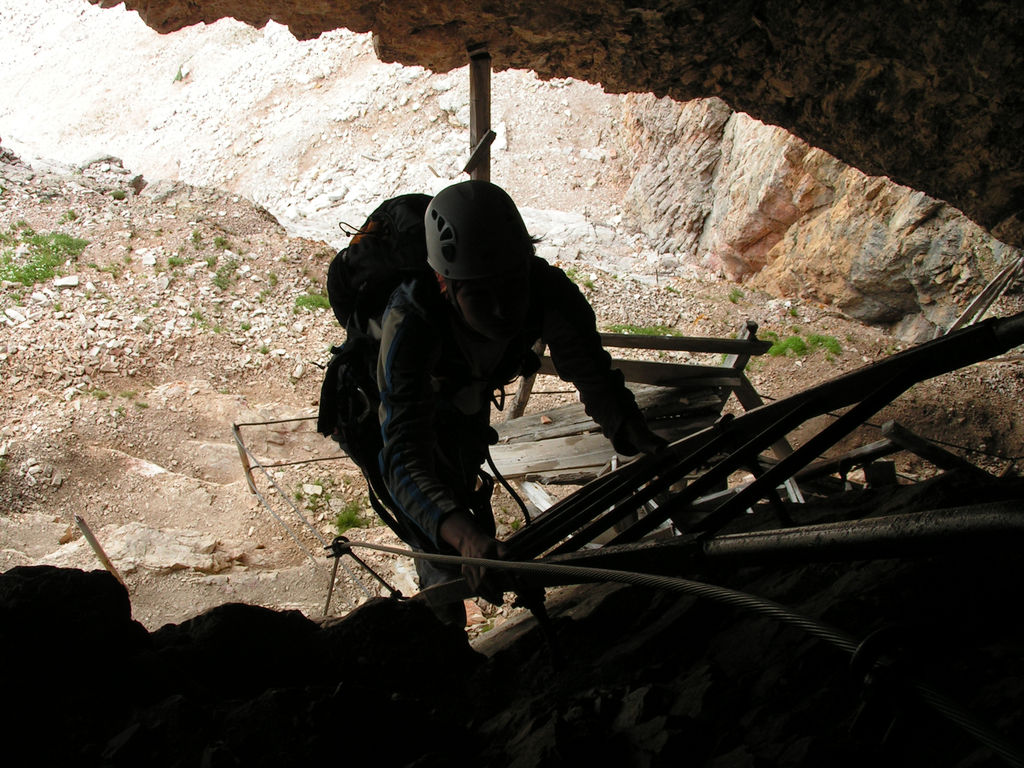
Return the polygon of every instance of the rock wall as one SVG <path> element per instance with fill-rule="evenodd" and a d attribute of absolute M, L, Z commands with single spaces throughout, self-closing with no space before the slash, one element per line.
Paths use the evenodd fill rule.
<path fill-rule="evenodd" d="M 833 306 L 865 323 L 896 324 L 907 338 L 921 339 L 954 322 L 965 304 L 1007 263 L 1021 252 L 993 238 L 951 206 L 881 177 L 868 176 L 778 128 L 765 125 L 713 98 L 680 104 L 646 94 L 627 98 L 625 121 L 636 174 L 625 198 L 624 210 L 664 251 L 703 264 L 729 277 L 784 296 L 797 296 Z"/>

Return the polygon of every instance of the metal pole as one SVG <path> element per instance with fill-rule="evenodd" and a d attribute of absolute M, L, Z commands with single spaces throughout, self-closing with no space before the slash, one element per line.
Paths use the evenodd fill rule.
<path fill-rule="evenodd" d="M 87 542 L 93 550 L 99 560 L 106 570 L 112 574 L 127 591 L 128 587 L 112 562 L 106 554 L 99 542 L 84 519 L 75 513 L 74 520 Z"/>
<path fill-rule="evenodd" d="M 468 171 L 472 180 L 490 181 L 490 142 L 484 141 L 491 132 L 490 112 L 491 108 L 491 56 L 483 45 L 468 46 L 470 62 L 469 66 L 470 80 L 470 147 L 474 162 Z"/>

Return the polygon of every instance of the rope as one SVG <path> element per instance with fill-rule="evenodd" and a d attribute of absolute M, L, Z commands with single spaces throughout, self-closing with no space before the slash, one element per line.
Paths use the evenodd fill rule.
<path fill-rule="evenodd" d="M 472 565 L 520 572 L 569 576 L 584 582 L 607 582 L 627 584 L 693 595 L 758 613 L 794 627 L 825 641 L 854 656 L 861 646 L 852 636 L 815 619 L 801 615 L 774 601 L 728 588 L 676 577 L 668 577 L 636 572 L 550 563 L 507 561 L 416 552 L 399 548 L 358 541 L 347 541 L 347 545 L 454 565 Z M 1024 752 L 943 695 L 920 683 L 910 680 L 911 687 L 924 702 L 972 735 L 1015 768 L 1024 768 Z"/>

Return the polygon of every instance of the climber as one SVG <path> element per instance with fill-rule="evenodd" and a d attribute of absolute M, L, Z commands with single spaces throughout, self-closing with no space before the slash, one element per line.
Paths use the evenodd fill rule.
<path fill-rule="evenodd" d="M 505 385 L 517 376 L 535 372 L 540 362 L 530 348 L 542 338 L 561 377 L 575 385 L 587 411 L 621 454 L 653 453 L 666 442 L 650 430 L 622 376 L 601 344 L 592 307 L 565 273 L 535 255 L 534 242 L 508 193 L 487 181 L 465 181 L 445 188 L 430 201 L 425 215 L 427 259 L 434 273 L 406 281 L 392 294 L 383 316 L 377 375 L 381 395 L 380 420 L 384 445 L 380 458 L 382 477 L 401 514 L 421 536 L 424 549 L 470 557 L 502 558 L 506 547 L 495 539 L 495 524 L 489 501 L 494 481 L 479 470 L 497 436 L 488 423 L 491 402 L 501 409 Z M 478 568 L 462 569 L 471 588 L 493 604 L 502 604 L 501 575 Z M 455 578 L 459 572 L 416 560 L 421 589 Z"/>

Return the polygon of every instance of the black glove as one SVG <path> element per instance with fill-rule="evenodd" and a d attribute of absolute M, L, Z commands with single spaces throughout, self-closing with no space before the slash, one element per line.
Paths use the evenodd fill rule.
<path fill-rule="evenodd" d="M 658 453 L 668 445 L 667 440 L 652 431 L 641 414 L 638 413 L 627 418 L 621 425 L 612 439 L 613 446 L 618 453 L 629 456 L 642 452 L 651 455 Z"/>

